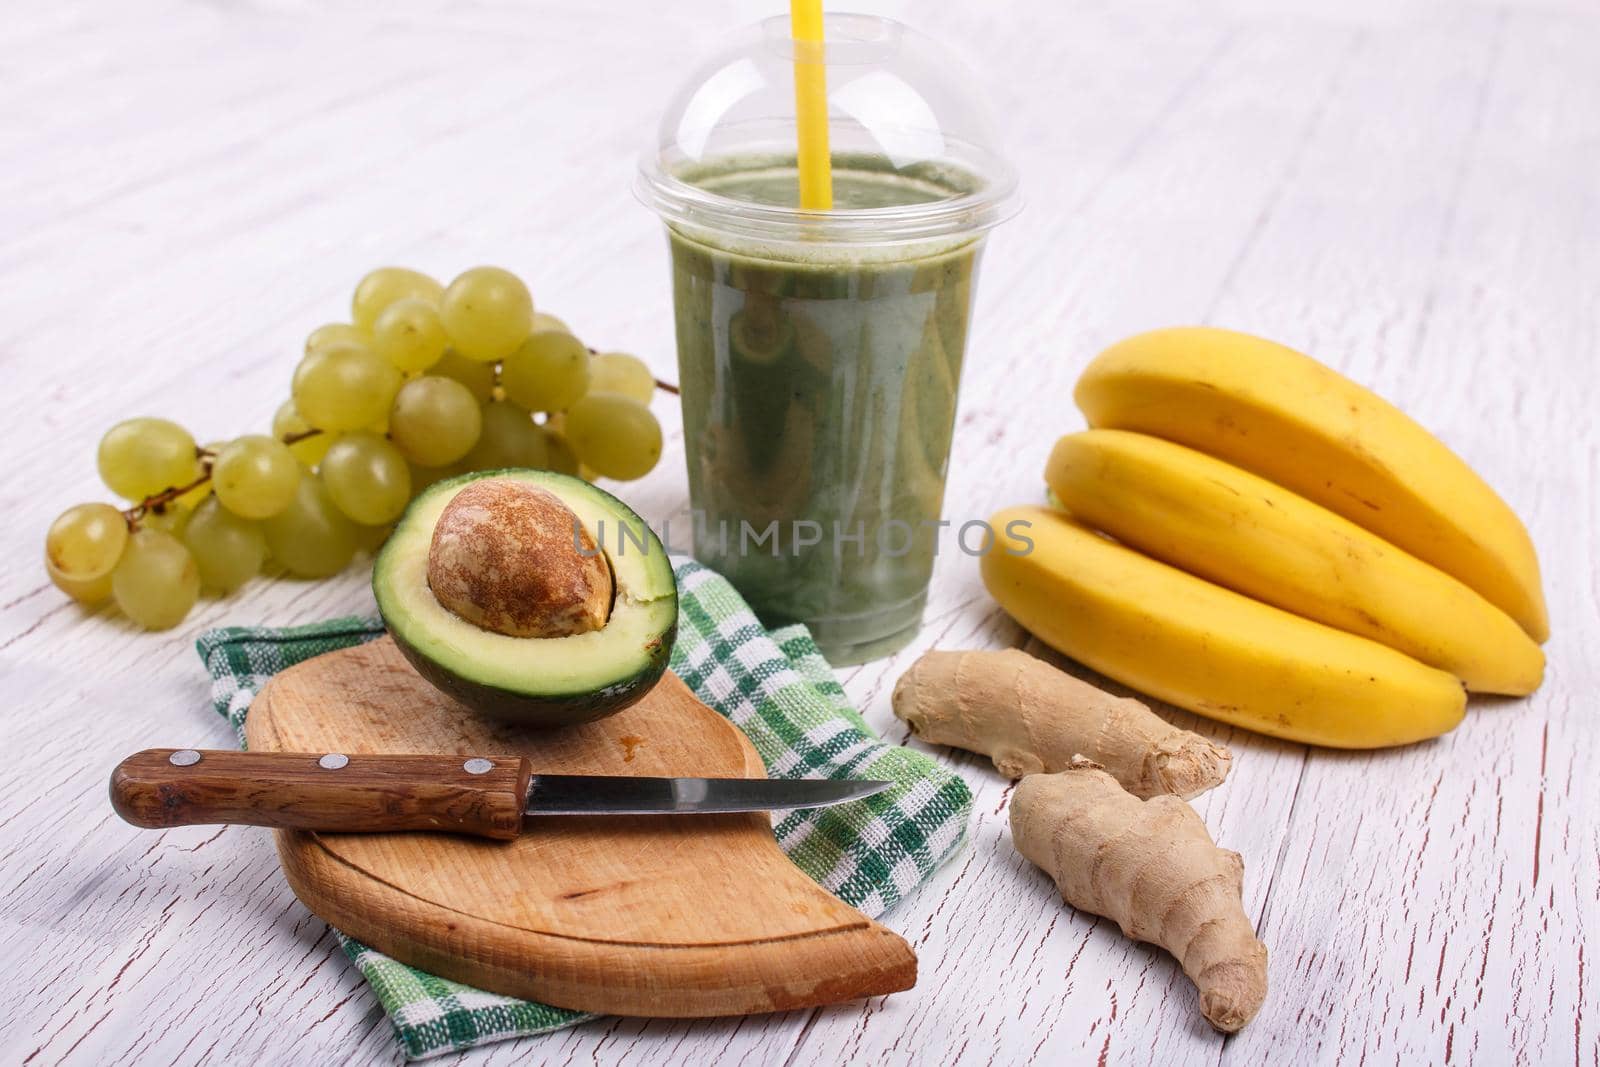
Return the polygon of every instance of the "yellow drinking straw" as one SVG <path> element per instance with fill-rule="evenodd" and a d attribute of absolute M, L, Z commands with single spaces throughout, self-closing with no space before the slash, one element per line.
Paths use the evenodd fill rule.
<path fill-rule="evenodd" d="M 798 135 L 798 165 L 801 209 L 825 211 L 832 209 L 833 201 L 824 44 L 822 0 L 791 0 L 792 36 L 795 42 L 794 76 Z"/>

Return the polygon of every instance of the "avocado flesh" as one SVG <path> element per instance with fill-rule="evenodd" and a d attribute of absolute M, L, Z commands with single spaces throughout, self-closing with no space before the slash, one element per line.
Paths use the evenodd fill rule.
<path fill-rule="evenodd" d="M 397 645 L 420 674 L 448 695 L 487 716 L 536 725 L 560 725 L 591 721 L 619 711 L 640 699 L 664 673 L 676 631 L 677 587 L 667 553 L 643 520 L 610 494 L 576 478 L 548 471 L 502 470 L 464 475 L 432 485 L 412 503 L 374 562 L 373 587 L 379 609 Z M 597 631 L 557 638 L 514 637 L 485 630 L 456 615 L 436 600 L 427 582 L 428 554 L 437 520 L 454 495 L 474 481 L 490 477 L 514 479 L 552 492 L 566 504 L 606 551 L 614 576 L 615 596 L 606 625 Z M 618 549 L 621 524 L 640 535 Z"/>

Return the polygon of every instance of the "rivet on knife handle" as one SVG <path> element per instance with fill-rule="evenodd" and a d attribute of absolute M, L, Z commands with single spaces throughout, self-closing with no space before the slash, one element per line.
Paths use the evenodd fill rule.
<path fill-rule="evenodd" d="M 134 825 L 157 828 L 196 824 L 232 823 L 294 829 L 360 832 L 419 830 L 457 832 L 498 839 L 511 839 L 519 835 L 531 767 L 525 759 L 422 755 L 303 754 L 151 749 L 125 759 L 111 774 L 110 797 L 117 814 Z"/>

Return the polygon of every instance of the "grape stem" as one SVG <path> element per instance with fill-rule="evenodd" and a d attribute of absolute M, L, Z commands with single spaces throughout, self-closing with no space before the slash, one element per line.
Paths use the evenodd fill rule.
<path fill-rule="evenodd" d="M 656 388 L 673 395 L 680 395 L 680 390 L 678 386 L 655 377 L 653 381 Z M 598 350 L 590 346 L 588 350 L 591 357 L 598 354 Z"/>
<path fill-rule="evenodd" d="M 211 481 L 211 468 L 216 454 L 209 449 L 196 447 L 196 456 L 201 461 L 202 469 L 200 476 L 186 485 L 170 487 L 159 493 L 151 495 L 121 513 L 131 528 L 136 528 L 139 521 L 153 511 L 158 513 L 166 506 L 186 494 Z M 323 433 L 321 430 L 314 428 L 286 435 L 281 440 L 286 445 L 291 445 Z M 654 379 L 655 387 L 672 395 L 680 395 L 680 390 L 677 385 L 658 379 Z"/>
<path fill-rule="evenodd" d="M 166 506 L 186 494 L 210 482 L 212 477 L 212 466 L 216 456 L 215 451 L 202 447 L 197 447 L 195 453 L 201 464 L 201 474 L 188 484 L 171 487 L 145 498 L 122 513 L 130 528 L 136 528 L 139 521 L 153 511 L 158 513 Z M 320 429 L 312 429 L 285 435 L 281 440 L 286 445 L 291 445 L 323 433 Z"/>
<path fill-rule="evenodd" d="M 201 475 L 193 481 L 185 485 L 172 487 L 146 498 L 139 503 L 121 512 L 131 529 L 137 528 L 138 522 L 152 511 L 159 511 L 167 505 L 186 493 L 211 481 L 210 463 L 203 463 Z"/>

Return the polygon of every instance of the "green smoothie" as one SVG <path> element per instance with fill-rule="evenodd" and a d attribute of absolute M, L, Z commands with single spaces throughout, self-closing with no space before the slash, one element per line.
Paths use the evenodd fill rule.
<path fill-rule="evenodd" d="M 971 235 L 882 243 L 759 239 L 670 224 L 677 340 L 696 557 L 728 577 L 770 626 L 803 621 L 834 663 L 859 662 L 892 652 L 911 638 L 920 623 L 936 550 L 956 551 L 954 532 L 938 528 L 981 237 Z M 835 157 L 835 211 L 884 211 L 958 197 L 970 189 L 961 175 L 934 168 L 896 172 L 871 157 Z M 677 173 L 679 178 L 709 193 L 754 205 L 793 207 L 797 188 L 793 159 L 747 156 Z"/>

